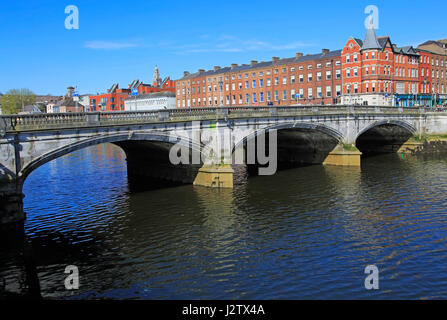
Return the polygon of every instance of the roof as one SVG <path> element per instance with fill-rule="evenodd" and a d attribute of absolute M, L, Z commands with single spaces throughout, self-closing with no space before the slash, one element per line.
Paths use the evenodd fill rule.
<path fill-rule="evenodd" d="M 200 73 L 198 72 L 187 75 L 178 80 L 178 81 L 196 78 L 206 76 L 210 76 L 222 74 L 229 72 L 241 72 L 246 71 L 273 66 L 277 66 L 286 65 L 292 63 L 298 63 L 315 60 L 319 60 L 334 57 L 340 57 L 342 50 L 336 50 L 334 51 L 330 51 L 326 53 L 314 54 L 298 57 L 280 59 L 275 61 L 262 62 L 248 65 L 246 64 L 235 66 L 234 68 L 228 67 L 221 68 L 217 70 L 213 70 L 205 71 Z"/>
<path fill-rule="evenodd" d="M 56 106 L 64 106 L 68 107 L 72 106 L 76 106 L 76 105 L 75 101 L 71 98 L 66 99 L 59 101 L 56 103 Z"/>
<path fill-rule="evenodd" d="M 418 46 L 418 49 L 424 49 L 432 53 L 442 55 L 447 55 L 447 40 L 443 39 L 444 40 L 437 40 L 439 41 L 431 40 L 427 41 L 423 43 Z"/>
<path fill-rule="evenodd" d="M 168 91 L 162 91 L 164 92 L 159 92 L 144 94 L 136 96 L 132 96 L 125 99 L 125 101 L 128 100 L 137 100 L 153 98 L 162 97 L 171 97 L 175 98 L 176 96 L 176 94 L 172 92 Z"/>
<path fill-rule="evenodd" d="M 377 49 L 383 49 L 383 48 L 380 43 L 379 45 L 375 31 L 372 16 L 369 21 L 369 22 L 366 34 L 365 39 L 361 48 L 362 50 Z"/>

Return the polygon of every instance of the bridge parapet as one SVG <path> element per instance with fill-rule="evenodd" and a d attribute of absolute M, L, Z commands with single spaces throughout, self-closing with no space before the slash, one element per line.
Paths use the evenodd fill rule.
<path fill-rule="evenodd" d="M 430 112 L 430 109 L 418 108 L 370 107 L 335 106 L 284 106 L 282 107 L 229 107 L 207 108 L 160 110 L 156 111 L 124 112 L 103 112 L 81 113 L 62 113 L 0 116 L 0 134 L 10 132 L 51 129 L 90 127 L 121 125 L 127 125 L 153 123 L 170 122 L 194 121 L 251 118 L 276 117 L 311 116 L 314 115 L 361 115 L 386 114 L 391 115 L 395 114 L 418 115 Z"/>

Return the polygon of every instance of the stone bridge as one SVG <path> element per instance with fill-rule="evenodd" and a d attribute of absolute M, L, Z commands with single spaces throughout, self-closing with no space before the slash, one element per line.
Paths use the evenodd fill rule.
<path fill-rule="evenodd" d="M 28 175 L 43 164 L 77 150 L 102 143 L 113 143 L 122 148 L 126 154 L 129 184 L 159 186 L 190 183 L 211 187 L 233 187 L 235 163 L 250 173 L 266 165 L 257 159 L 250 158 L 250 150 L 258 153 L 261 144 L 268 145 L 270 152 L 275 151 L 279 168 L 308 164 L 343 165 L 360 166 L 361 155 L 378 152 L 396 152 L 415 136 L 424 137 L 432 135 L 438 136 L 447 134 L 447 112 L 435 112 L 428 109 L 412 109 L 373 107 L 320 106 L 316 107 L 245 107 L 223 108 L 182 109 L 147 112 L 79 113 L 1 116 L 0 121 L 0 224 L 24 220 L 22 187 Z M 187 160 L 180 163 L 172 162 L 172 157 Z M 239 150 L 241 163 L 233 161 Z M 190 150 L 186 157 L 182 152 Z M 271 144 L 276 144 L 274 149 L 270 149 Z"/>

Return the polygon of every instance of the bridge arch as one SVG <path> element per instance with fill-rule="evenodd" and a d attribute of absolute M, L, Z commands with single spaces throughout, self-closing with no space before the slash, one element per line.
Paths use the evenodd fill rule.
<path fill-rule="evenodd" d="M 359 131 L 355 141 L 357 148 L 365 155 L 371 155 L 385 153 L 393 153 L 398 151 L 402 146 L 404 144 L 414 136 L 417 130 L 412 124 L 403 120 L 397 120 L 392 119 L 388 120 L 384 120 L 376 121 L 368 125 L 363 129 Z"/>
<path fill-rule="evenodd" d="M 88 147 L 106 143 L 112 143 L 120 147 L 127 155 L 127 151 L 123 147 L 125 143 L 134 142 L 159 143 L 171 144 L 172 145 L 177 144 L 183 147 L 188 148 L 193 151 L 201 152 L 204 148 L 196 142 L 187 137 L 179 136 L 175 136 L 171 134 L 158 133 L 149 133 L 121 133 L 109 135 L 104 135 L 93 137 L 67 144 L 58 148 L 38 156 L 23 166 L 17 177 L 22 187 L 27 177 L 35 170 L 49 161 L 56 159 L 68 154 Z"/>
<path fill-rule="evenodd" d="M 276 131 L 285 130 L 298 130 L 300 129 L 320 132 L 325 134 L 339 141 L 339 142 L 343 140 L 343 134 L 338 131 L 323 124 L 318 123 L 298 122 L 288 122 L 286 123 L 278 124 L 259 129 L 253 132 L 239 140 L 235 145 L 233 149 L 233 153 L 239 147 L 243 144 L 250 140 L 255 138 L 261 134 L 276 130 Z"/>
<path fill-rule="evenodd" d="M 277 158 L 278 169 L 285 169 L 307 165 L 322 164 L 327 157 L 343 139 L 343 134 L 336 130 L 320 123 L 298 122 L 286 122 L 257 129 L 241 139 L 236 143 L 233 149 L 233 154 L 235 158 L 238 150 L 242 148 L 247 152 L 247 143 L 256 139 L 262 134 L 268 134 L 273 131 L 277 132 L 276 154 Z M 245 151 L 244 159 L 250 173 L 256 174 L 258 165 L 249 162 Z M 269 143 L 269 139 L 265 139 L 266 146 Z M 266 151 L 269 155 L 271 158 L 270 152 Z M 257 150 L 258 145 L 254 146 Z"/>
<path fill-rule="evenodd" d="M 406 130 L 412 134 L 416 134 L 417 130 L 413 125 L 405 121 L 401 120 L 379 120 L 381 121 L 376 121 L 371 124 L 370 124 L 360 131 L 357 135 L 356 140 L 362 135 L 368 131 L 376 127 L 383 126 L 387 125 L 400 127 Z"/>

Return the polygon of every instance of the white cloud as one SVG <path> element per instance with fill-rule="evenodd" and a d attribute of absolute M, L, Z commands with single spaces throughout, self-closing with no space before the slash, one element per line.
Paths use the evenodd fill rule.
<path fill-rule="evenodd" d="M 89 41 L 85 43 L 85 48 L 101 50 L 117 50 L 131 48 L 137 47 L 140 46 L 136 43 L 130 42 L 123 42 L 103 41 Z"/>

